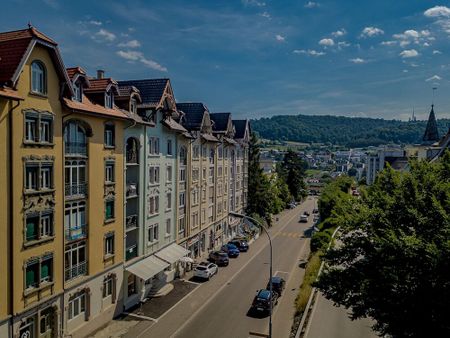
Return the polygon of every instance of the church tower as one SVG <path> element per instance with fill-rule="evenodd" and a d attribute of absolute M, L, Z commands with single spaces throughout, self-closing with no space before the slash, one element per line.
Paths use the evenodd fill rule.
<path fill-rule="evenodd" d="M 435 142 L 439 141 L 439 136 L 436 119 L 434 111 L 434 104 L 432 104 L 425 132 L 422 141 L 423 139 L 423 144 L 431 144 Z"/>

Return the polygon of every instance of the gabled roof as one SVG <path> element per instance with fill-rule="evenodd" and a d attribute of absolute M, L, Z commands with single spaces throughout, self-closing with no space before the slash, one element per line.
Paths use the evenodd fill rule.
<path fill-rule="evenodd" d="M 63 98 L 64 104 L 70 109 L 80 112 L 89 113 L 101 116 L 108 117 L 124 119 L 129 119 L 130 117 L 123 111 L 115 107 L 112 109 L 102 106 L 93 102 L 87 97 L 84 94 L 82 102 L 74 101 L 68 98 Z"/>
<path fill-rule="evenodd" d="M 235 127 L 235 132 L 236 130 L 235 137 L 237 139 L 242 139 L 247 135 L 245 135 L 247 128 L 248 124 L 248 120 L 232 120 L 233 124 Z"/>
<path fill-rule="evenodd" d="M 134 94 L 138 100 L 139 104 L 140 102 L 141 104 L 142 100 L 139 89 L 134 86 L 129 85 L 125 86 L 119 85 L 119 95 L 115 98 L 116 100 L 127 99 L 129 100 L 132 94 L 133 95 Z"/>
<path fill-rule="evenodd" d="M 95 78 L 91 78 L 89 79 L 90 85 L 90 87 L 83 90 L 87 93 L 99 93 L 104 92 L 112 88 L 116 91 L 117 95 L 119 93 L 118 84 L 114 79 L 110 78 L 103 78 L 99 79 Z"/>
<path fill-rule="evenodd" d="M 439 135 L 434 110 L 434 104 L 432 104 L 430 113 L 425 132 L 423 137 L 423 141 L 426 145 L 427 144 L 433 143 L 440 140 Z"/>
<path fill-rule="evenodd" d="M 142 103 L 144 107 L 151 108 L 156 108 L 160 104 L 167 86 L 169 82 L 169 79 L 149 79 L 137 80 L 119 81 L 119 86 L 133 86 L 137 88 L 140 92 L 142 99 Z"/>
<path fill-rule="evenodd" d="M 211 119 L 214 123 L 213 130 L 216 132 L 223 132 L 223 133 L 227 132 L 228 127 L 228 123 L 231 118 L 231 113 L 226 112 L 224 113 L 214 113 L 210 114 Z"/>
<path fill-rule="evenodd" d="M 204 118 L 204 114 L 209 112 L 208 108 L 202 103 L 196 102 L 198 103 L 177 103 L 177 109 L 182 111 L 184 114 L 183 125 L 186 129 L 191 130 L 201 130 L 202 124 Z"/>
<path fill-rule="evenodd" d="M 30 26 L 28 29 L 26 29 L 0 33 L 0 84 L 6 84 L 11 87 L 15 87 L 17 81 L 21 72 L 22 68 L 36 43 L 38 43 L 47 47 L 51 50 L 51 57 L 57 66 L 56 69 L 60 76 L 60 78 L 65 80 L 65 82 L 69 82 L 69 79 L 65 70 L 64 65 L 55 41 L 45 35 L 34 28 Z M 72 89 L 69 85 L 69 92 L 72 93 Z"/>
<path fill-rule="evenodd" d="M 74 67 L 71 67 L 66 69 L 68 75 L 71 80 L 73 80 L 73 77 L 77 74 L 81 74 L 85 76 L 86 76 L 86 71 L 82 68 L 78 66 Z"/>
<path fill-rule="evenodd" d="M 18 92 L 17 91 L 7 87 L 0 87 L 0 97 L 3 97 L 16 100 L 24 100 L 24 98 L 20 96 Z"/>

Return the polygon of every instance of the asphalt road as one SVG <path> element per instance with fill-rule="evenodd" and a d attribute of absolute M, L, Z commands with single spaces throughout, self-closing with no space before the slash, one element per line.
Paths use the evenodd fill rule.
<path fill-rule="evenodd" d="M 267 239 L 260 238 L 266 242 L 259 252 L 223 287 L 174 333 L 171 337 L 191 338 L 250 337 L 249 332 L 268 333 L 268 316 L 262 318 L 250 316 L 249 311 L 253 298 L 257 290 L 265 287 L 269 278 L 269 249 Z M 296 208 L 294 213 L 286 219 L 286 223 L 270 230 L 272 238 L 273 252 L 273 269 L 274 275 L 279 275 L 288 281 L 288 287 L 274 309 L 273 322 L 273 337 L 288 337 L 294 309 L 293 304 L 300 281 L 294 281 L 290 277 L 297 274 L 299 259 L 302 253 L 308 250 L 308 241 L 302 236 L 304 230 L 312 224 L 312 214 L 307 224 L 298 222 L 300 214 L 305 210 L 311 212 L 315 205 L 315 199 L 309 198 L 300 206 Z M 250 251 L 240 255 L 252 255 L 255 248 L 251 247 Z M 297 288 L 288 289 L 295 282 Z"/>
<path fill-rule="evenodd" d="M 306 338 L 374 338 L 378 337 L 371 329 L 372 321 L 369 319 L 365 319 L 353 321 L 350 320 L 347 314 L 347 309 L 340 307 L 335 307 L 332 302 L 324 298 L 321 293 L 319 293 L 313 308 L 309 323 L 304 336 Z"/>

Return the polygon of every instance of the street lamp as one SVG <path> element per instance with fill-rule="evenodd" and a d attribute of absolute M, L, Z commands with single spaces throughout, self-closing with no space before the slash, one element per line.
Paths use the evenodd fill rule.
<path fill-rule="evenodd" d="M 270 274 L 269 283 L 270 299 L 269 304 L 270 302 L 270 307 L 269 328 L 269 338 L 272 338 L 272 318 L 273 302 L 272 283 L 273 269 L 272 248 L 272 243 L 271 238 L 267 229 L 264 225 L 263 225 L 257 220 L 249 216 L 242 214 L 241 214 L 234 212 L 229 212 L 229 215 L 242 218 L 251 220 L 253 222 L 257 225 L 264 230 L 267 235 L 269 241 L 270 251 Z"/>

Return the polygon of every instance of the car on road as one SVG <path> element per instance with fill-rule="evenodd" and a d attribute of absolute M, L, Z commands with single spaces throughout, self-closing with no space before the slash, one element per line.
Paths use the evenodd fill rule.
<path fill-rule="evenodd" d="M 313 210 L 313 214 L 318 214 L 319 212 L 318 208 L 314 208 Z"/>
<path fill-rule="evenodd" d="M 278 297 L 280 297 L 286 285 L 286 284 L 285 280 L 281 277 L 277 276 L 275 276 L 271 278 L 272 280 L 272 291 L 278 294 Z M 269 281 L 266 288 L 268 290 L 270 290 L 270 279 Z"/>
<path fill-rule="evenodd" d="M 227 244 L 226 244 L 221 247 L 221 250 L 227 253 L 230 258 L 233 258 L 238 257 L 240 252 L 238 248 L 233 244 L 229 244 L 231 243 Z"/>
<path fill-rule="evenodd" d="M 205 279 L 209 280 L 212 276 L 218 272 L 218 267 L 216 264 L 208 262 L 201 262 L 194 268 L 193 273 L 194 277 Z"/>
<path fill-rule="evenodd" d="M 269 290 L 265 289 L 260 289 L 262 290 L 258 290 L 256 294 L 252 303 L 251 309 L 255 311 L 264 312 L 269 312 L 270 310 L 270 300 L 272 297 L 272 308 L 276 305 L 278 301 L 278 297 L 277 293 L 273 292 L 271 293 Z"/>
<path fill-rule="evenodd" d="M 300 218 L 299 222 L 303 223 L 307 223 L 308 221 L 308 216 L 304 214 L 300 216 Z"/>
<path fill-rule="evenodd" d="M 236 246 L 239 250 L 241 252 L 247 252 L 249 249 L 249 245 L 247 241 L 246 240 L 236 239 L 235 239 L 230 241 L 229 240 L 228 244 L 232 244 Z"/>
<path fill-rule="evenodd" d="M 304 213 L 303 214 L 307 216 L 310 216 L 310 213 L 308 211 L 304 211 Z"/>
<path fill-rule="evenodd" d="M 229 258 L 227 253 L 223 251 L 211 251 L 209 255 L 209 261 L 210 261 L 218 265 L 219 266 L 227 266 L 229 263 Z"/>

